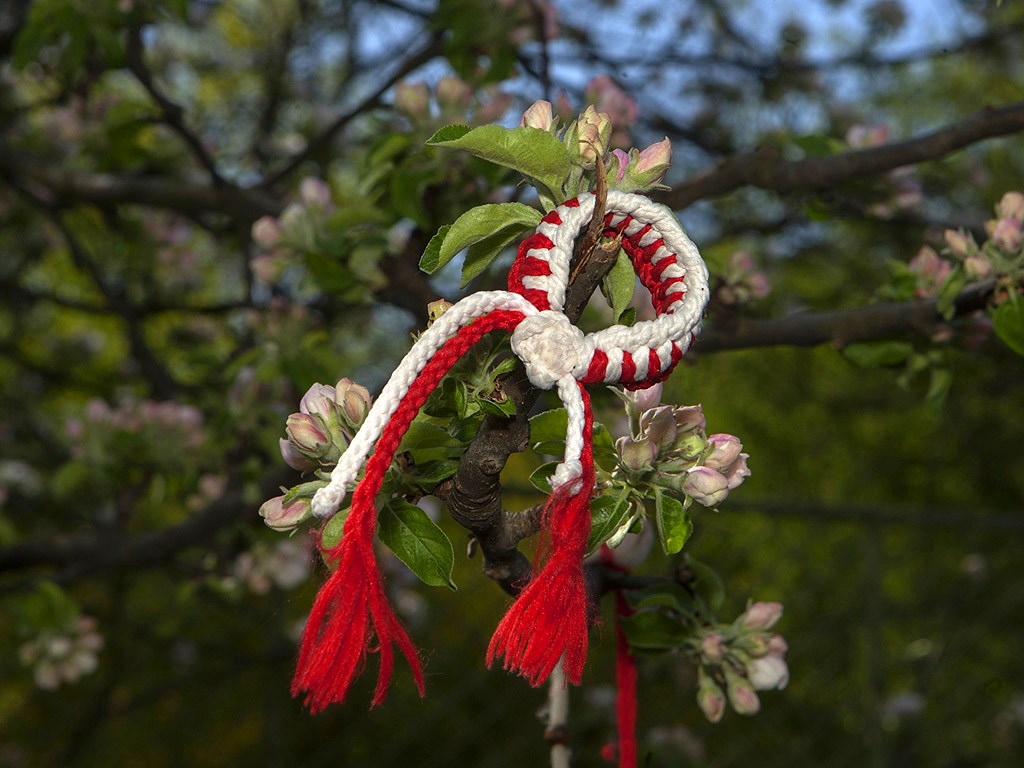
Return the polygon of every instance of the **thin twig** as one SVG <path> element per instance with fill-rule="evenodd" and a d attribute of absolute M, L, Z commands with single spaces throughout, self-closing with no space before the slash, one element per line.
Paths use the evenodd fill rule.
<path fill-rule="evenodd" d="M 547 725 L 543 736 L 550 746 L 551 768 L 570 768 L 571 750 L 569 746 L 570 735 L 568 723 L 569 711 L 569 689 L 564 672 L 561 659 L 555 666 L 549 678 L 547 714 Z"/>

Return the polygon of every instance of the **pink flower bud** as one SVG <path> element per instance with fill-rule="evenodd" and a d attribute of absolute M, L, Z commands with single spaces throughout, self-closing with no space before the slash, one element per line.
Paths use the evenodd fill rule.
<path fill-rule="evenodd" d="M 708 442 L 712 447 L 712 451 L 705 461 L 705 466 L 718 470 L 723 470 L 731 465 L 738 457 L 742 448 L 742 444 L 738 438 L 729 434 L 715 434 L 708 437 Z"/>
<path fill-rule="evenodd" d="M 747 668 L 750 682 L 755 690 L 780 690 L 785 688 L 789 681 L 789 672 L 786 662 L 778 656 L 772 655 L 767 655 L 751 661 Z"/>
<path fill-rule="evenodd" d="M 631 469 L 637 471 L 651 468 L 658 452 L 655 444 L 646 439 L 635 440 L 625 435 L 616 441 L 615 446 L 621 458 L 622 464 Z"/>
<path fill-rule="evenodd" d="M 300 400 L 300 413 L 320 416 L 326 420 L 334 411 L 333 404 L 335 400 L 335 387 L 314 383 Z"/>
<path fill-rule="evenodd" d="M 335 402 L 342 406 L 345 415 L 352 426 L 358 426 L 363 422 L 372 405 L 372 399 L 367 388 L 357 384 L 346 378 L 341 378 L 335 388 Z"/>
<path fill-rule="evenodd" d="M 593 167 L 598 156 L 603 156 L 606 152 L 612 126 L 612 122 L 607 114 L 597 112 L 593 106 L 588 106 L 578 120 L 575 133 L 580 161 L 586 167 Z"/>
<path fill-rule="evenodd" d="M 742 626 L 751 629 L 769 629 L 780 619 L 783 613 L 783 607 L 781 603 L 775 602 L 753 602 L 740 618 Z"/>
<path fill-rule="evenodd" d="M 263 248 L 269 249 L 276 245 L 281 239 L 281 231 L 277 219 L 271 216 L 263 216 L 253 223 L 251 231 L 251 236 L 254 242 Z"/>
<path fill-rule="evenodd" d="M 640 414 L 656 407 L 660 404 L 663 391 L 663 385 L 658 383 L 644 389 L 626 391 L 625 395 L 631 405 L 631 409 Z"/>
<path fill-rule="evenodd" d="M 330 188 L 323 180 L 313 177 L 306 177 L 301 180 L 299 188 L 300 198 L 307 208 L 326 209 L 331 205 L 332 200 Z"/>
<path fill-rule="evenodd" d="M 520 122 L 520 127 L 531 127 L 550 132 L 553 122 L 552 104 L 545 100 L 537 100 L 524 113 Z"/>
<path fill-rule="evenodd" d="M 630 157 L 624 150 L 616 148 L 612 151 L 613 157 L 613 162 L 615 173 L 614 183 L 621 182 L 625 176 L 630 161 Z"/>
<path fill-rule="evenodd" d="M 991 240 L 997 246 L 1006 251 L 1013 252 L 1017 250 L 1021 244 L 1022 237 L 1021 230 L 1021 221 L 1014 218 L 1000 218 L 991 233 Z"/>
<path fill-rule="evenodd" d="M 745 478 L 750 476 L 751 472 L 747 465 L 748 454 L 742 453 L 729 466 L 722 471 L 727 481 L 729 489 L 732 490 L 741 485 Z"/>
<path fill-rule="evenodd" d="M 259 514 L 264 520 L 267 526 L 276 531 L 286 532 L 294 529 L 304 520 L 310 516 L 310 499 L 306 498 L 294 500 L 286 506 L 283 504 L 284 496 L 278 496 L 267 501 L 260 507 Z"/>
<path fill-rule="evenodd" d="M 674 420 L 671 406 L 661 406 L 646 411 L 641 415 L 639 425 L 642 434 L 659 448 L 667 447 L 673 444 L 677 435 L 677 427 Z"/>
<path fill-rule="evenodd" d="M 677 427 L 680 433 L 698 430 L 702 430 L 706 428 L 706 421 L 702 411 L 702 405 L 698 404 L 697 405 L 676 407 L 673 412 Z"/>
<path fill-rule="evenodd" d="M 651 145 L 640 152 L 634 176 L 642 178 L 645 184 L 653 185 L 661 181 L 671 162 L 672 149 L 670 140 L 666 137 L 661 141 Z"/>
<path fill-rule="evenodd" d="M 992 275 L 993 271 L 992 266 L 986 258 L 980 255 L 968 256 L 964 261 L 964 272 L 967 277 L 972 280 L 982 280 Z"/>
<path fill-rule="evenodd" d="M 328 451 L 332 444 L 330 436 L 323 422 L 319 417 L 299 413 L 290 415 L 287 420 L 286 433 L 289 439 L 301 453 L 311 457 L 321 457 Z"/>
<path fill-rule="evenodd" d="M 281 438 L 279 441 L 279 449 L 282 456 L 287 465 L 296 470 L 303 472 L 314 468 L 319 465 L 315 460 L 301 453 L 297 447 L 288 439 Z"/>
<path fill-rule="evenodd" d="M 997 205 L 995 210 L 998 218 L 1009 218 L 1015 219 L 1018 223 L 1024 221 L 1024 196 L 1020 192 L 1012 191 L 1004 194 Z"/>
<path fill-rule="evenodd" d="M 701 650 L 701 656 L 708 664 L 717 665 L 721 663 L 725 656 L 725 646 L 720 633 L 714 632 L 705 636 L 702 641 Z"/>
<path fill-rule="evenodd" d="M 727 480 L 720 472 L 708 467 L 700 466 L 689 470 L 683 483 L 684 492 L 700 504 L 707 507 L 713 507 L 725 500 L 729 492 Z"/>
<path fill-rule="evenodd" d="M 698 684 L 697 701 L 700 708 L 707 719 L 713 723 L 719 722 L 723 716 L 726 702 L 725 696 L 720 688 L 711 677 L 702 673 Z"/>
<path fill-rule="evenodd" d="M 727 686 L 727 694 L 729 702 L 734 710 L 740 715 L 754 715 L 760 710 L 760 702 L 750 681 L 726 667 L 725 671 Z"/>
<path fill-rule="evenodd" d="M 397 109 L 412 118 L 416 119 L 426 117 L 429 113 L 429 91 L 426 83 L 420 82 L 411 83 L 403 80 L 396 84 L 394 90 L 394 104 Z"/>
<path fill-rule="evenodd" d="M 769 638 L 768 647 L 768 654 L 781 657 L 788 651 L 788 644 L 785 639 L 781 634 L 775 633 Z"/>
<path fill-rule="evenodd" d="M 972 236 L 961 231 L 949 230 L 948 228 L 944 233 L 944 239 L 951 253 L 959 259 L 963 259 L 977 251 L 977 245 L 975 244 Z"/>

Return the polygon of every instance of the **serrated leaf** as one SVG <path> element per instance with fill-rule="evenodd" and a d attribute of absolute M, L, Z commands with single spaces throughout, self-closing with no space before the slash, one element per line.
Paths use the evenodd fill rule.
<path fill-rule="evenodd" d="M 634 294 L 636 286 L 636 275 L 631 260 L 621 249 L 612 268 L 603 279 L 601 285 L 601 291 L 611 307 L 613 315 L 613 322 L 618 323 L 619 319 L 625 311 Z"/>
<path fill-rule="evenodd" d="M 666 494 L 659 490 L 655 490 L 655 502 L 656 520 L 660 541 L 664 552 L 668 555 L 674 554 L 680 551 L 693 532 L 693 523 L 681 502 L 672 496 Z"/>
<path fill-rule="evenodd" d="M 1011 299 L 998 306 L 992 313 L 993 328 L 997 336 L 1011 349 L 1019 355 L 1024 355 L 1024 302 L 1013 296 Z"/>
<path fill-rule="evenodd" d="M 853 364 L 863 368 L 900 365 L 913 353 L 913 345 L 908 342 L 896 341 L 880 341 L 848 344 L 841 351 L 842 355 Z"/>
<path fill-rule="evenodd" d="M 435 268 L 439 268 L 449 261 L 463 249 L 487 239 L 507 229 L 511 229 L 511 239 L 524 230 L 534 227 L 540 222 L 542 214 L 532 207 L 519 203 L 503 203 L 477 206 L 465 212 L 453 223 L 445 236 L 438 252 L 438 262 Z"/>
<path fill-rule="evenodd" d="M 469 282 L 482 273 L 498 258 L 504 249 L 512 243 L 525 231 L 532 227 L 523 225 L 523 228 L 511 226 L 468 246 L 461 277 L 461 287 L 465 288 Z"/>
<path fill-rule="evenodd" d="M 451 228 L 451 225 L 443 225 L 428 243 L 419 262 L 419 268 L 428 274 L 432 274 L 441 266 L 439 258 L 441 246 L 444 240 Z"/>
<path fill-rule="evenodd" d="M 398 499 L 393 499 L 381 509 L 378 518 L 378 535 L 382 542 L 423 582 L 431 586 L 449 586 L 452 590 L 456 588 L 452 578 L 454 563 L 454 552 L 451 542 L 441 529 L 419 507 Z"/>
<path fill-rule="evenodd" d="M 593 500 L 590 505 L 591 517 L 591 530 L 587 545 L 587 553 L 592 552 L 615 535 L 623 526 L 631 524 L 635 506 L 630 502 L 628 489 L 624 489 L 618 495 L 603 495 Z"/>
<path fill-rule="evenodd" d="M 553 135 L 540 129 L 528 127 L 507 128 L 497 125 L 486 125 L 470 130 L 464 130 L 465 126 L 449 126 L 438 131 L 426 143 L 431 146 L 461 149 L 492 163 L 515 170 L 535 181 L 554 199 L 561 199 L 562 185 L 572 169 L 567 147 Z"/>
<path fill-rule="evenodd" d="M 401 443 L 400 450 L 409 452 L 412 456 L 414 462 L 418 465 L 437 460 L 460 457 L 465 448 L 462 442 L 454 437 L 446 430 L 417 417 L 410 426 Z"/>

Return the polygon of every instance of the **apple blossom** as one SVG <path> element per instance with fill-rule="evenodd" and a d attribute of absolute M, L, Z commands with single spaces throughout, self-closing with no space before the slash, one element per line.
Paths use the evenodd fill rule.
<path fill-rule="evenodd" d="M 752 603 L 740 617 L 740 625 L 749 629 L 770 629 L 781 618 L 783 611 L 782 603 L 775 602 L 764 602 L 760 601 Z"/>
<path fill-rule="evenodd" d="M 713 507 L 725 500 L 729 492 L 728 483 L 725 477 L 717 471 L 709 467 L 699 466 L 691 469 L 687 472 L 683 484 L 683 491 L 702 506 Z"/>
<path fill-rule="evenodd" d="M 528 127 L 535 128 L 546 131 L 550 131 L 553 125 L 553 118 L 552 105 L 549 101 L 543 100 L 537 100 L 524 112 L 520 122 L 520 127 Z"/>

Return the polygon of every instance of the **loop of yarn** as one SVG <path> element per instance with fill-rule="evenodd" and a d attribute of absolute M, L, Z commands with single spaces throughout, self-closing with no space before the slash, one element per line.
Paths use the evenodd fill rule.
<path fill-rule="evenodd" d="M 568 414 L 565 454 L 551 481 L 552 490 L 541 521 L 551 537 L 546 560 L 498 626 L 488 650 L 488 665 L 501 655 L 506 667 L 539 686 L 561 658 L 569 681 L 578 685 L 586 655 L 588 626 L 585 583 L 582 567 L 590 525 L 589 503 L 594 483 L 592 420 L 585 384 L 604 382 L 635 388 L 648 387 L 666 378 L 696 337 L 709 294 L 707 266 L 671 211 L 639 195 L 610 191 L 601 234 L 618 242 L 651 295 L 656 317 L 630 326 L 616 325 L 585 336 L 563 313 L 575 240 L 591 220 L 597 199 L 590 193 L 568 200 L 545 215 L 536 230 L 520 244 L 508 281 L 509 291 L 476 292 L 455 304 L 422 334 L 377 398 L 361 428 L 333 470 L 330 483 L 315 494 L 311 508 L 319 519 L 333 516 L 372 450 L 373 455 L 354 495 L 340 545 L 331 552 L 342 564 L 321 590 L 304 633 L 293 688 L 315 711 L 343 698 L 369 651 L 381 654 L 381 668 L 373 704 L 382 702 L 390 676 L 394 643 L 406 655 L 422 695 L 422 672 L 410 641 L 386 601 L 371 549 L 376 525 L 375 497 L 404 433 L 441 378 L 480 337 L 493 330 L 511 331 L 513 352 L 523 361 L 529 380 L 540 389 L 556 388 Z"/>

